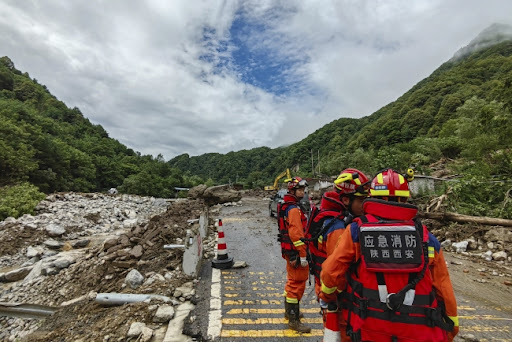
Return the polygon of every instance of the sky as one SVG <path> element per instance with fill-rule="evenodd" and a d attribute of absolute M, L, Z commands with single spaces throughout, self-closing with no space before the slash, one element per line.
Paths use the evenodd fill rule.
<path fill-rule="evenodd" d="M 223 153 L 264 146 L 275 148 L 299 141 L 331 121 L 344 117 L 358 118 L 369 115 L 399 97 L 449 59 L 492 23 L 512 24 L 512 1 L 506 0 L 315 0 L 246 0 L 242 1 L 182 0 L 0 0 L 0 56 L 8 56 L 19 70 L 28 73 L 70 108 L 77 107 L 92 123 L 102 125 L 111 137 L 142 154 L 161 155 L 167 160 L 184 153 L 194 156 L 212 152 Z"/>

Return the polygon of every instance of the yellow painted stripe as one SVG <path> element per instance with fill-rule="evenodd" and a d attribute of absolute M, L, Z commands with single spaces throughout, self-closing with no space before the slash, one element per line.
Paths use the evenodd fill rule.
<path fill-rule="evenodd" d="M 222 303 L 225 305 L 282 305 L 284 301 L 280 300 L 226 300 Z"/>
<path fill-rule="evenodd" d="M 226 314 L 230 315 L 251 314 L 284 314 L 284 309 L 273 309 L 253 308 L 239 308 L 235 309 L 232 309 L 228 310 Z M 300 311 L 304 313 L 314 313 L 318 314 L 320 310 L 319 308 L 301 308 Z"/>
<path fill-rule="evenodd" d="M 279 291 L 279 288 L 276 288 L 268 286 L 266 287 L 253 287 L 252 290 L 255 291 L 265 290 L 268 291 Z"/>
<path fill-rule="evenodd" d="M 472 316 L 458 316 L 459 320 L 461 319 L 472 320 L 487 320 L 506 321 L 512 321 L 512 318 L 496 317 L 497 316 L 487 315 L 476 315 Z"/>
<path fill-rule="evenodd" d="M 258 272 L 252 271 L 247 273 L 250 273 L 248 274 L 255 275 L 271 275 L 275 273 L 273 272 Z M 234 273 L 236 273 L 235 271 Z"/>
<path fill-rule="evenodd" d="M 315 329 L 310 332 L 312 333 L 305 334 L 301 334 L 297 332 L 290 329 L 282 330 L 225 330 L 223 329 L 221 333 L 221 337 L 289 337 L 312 336 L 323 336 L 323 330 L 319 329 Z"/>
<path fill-rule="evenodd" d="M 243 324 L 287 324 L 288 320 L 284 318 L 264 318 L 254 319 L 232 318 L 222 318 L 222 324 L 231 325 L 238 324 L 242 325 Z M 320 316 L 316 318 L 305 318 L 301 319 L 301 322 L 311 324 L 323 324 L 323 320 Z"/>
<path fill-rule="evenodd" d="M 460 310 L 472 311 L 476 311 L 476 309 L 472 307 L 466 306 L 457 306 L 457 309 Z"/>
<path fill-rule="evenodd" d="M 478 325 L 472 326 L 468 326 L 464 324 L 463 327 L 464 332 L 470 331 L 471 332 L 510 332 L 510 328 L 506 326 L 501 326 L 497 327 L 491 326 L 484 326 Z"/>
<path fill-rule="evenodd" d="M 240 297 L 283 297 L 283 294 L 281 293 L 261 293 L 249 294 L 229 293 L 225 293 L 224 296 L 230 298 L 242 296 Z"/>

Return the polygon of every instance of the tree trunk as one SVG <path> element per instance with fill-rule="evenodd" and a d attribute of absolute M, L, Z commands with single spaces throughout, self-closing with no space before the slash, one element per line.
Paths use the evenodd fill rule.
<path fill-rule="evenodd" d="M 443 221 L 452 221 L 464 223 L 473 223 L 487 225 L 495 225 L 512 227 L 512 220 L 496 218 L 488 217 L 479 217 L 459 214 L 455 213 L 447 212 L 443 213 L 436 212 L 432 213 L 419 213 L 418 216 L 422 218 L 433 219 Z"/>

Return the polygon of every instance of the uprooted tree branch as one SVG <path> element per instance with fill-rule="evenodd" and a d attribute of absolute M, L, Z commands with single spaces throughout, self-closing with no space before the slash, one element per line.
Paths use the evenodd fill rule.
<path fill-rule="evenodd" d="M 425 213 L 420 213 L 417 215 L 421 218 L 433 219 L 441 221 L 452 221 L 462 223 L 472 223 L 486 225 L 497 225 L 501 226 L 512 227 L 512 220 L 498 218 L 486 217 L 480 217 L 465 215 L 449 212 L 429 212 Z"/>

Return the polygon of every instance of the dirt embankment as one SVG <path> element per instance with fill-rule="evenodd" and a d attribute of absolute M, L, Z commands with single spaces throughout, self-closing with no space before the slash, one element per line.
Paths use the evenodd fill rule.
<path fill-rule="evenodd" d="M 42 320 L 0 317 L 0 341 L 124 341 L 132 322 L 143 322 L 156 332 L 166 324 L 154 322 L 155 312 L 163 302 L 154 299 L 149 303 L 137 303 L 116 307 L 102 307 L 95 302 L 96 293 L 112 292 L 119 293 L 159 294 L 171 298 L 169 305 L 178 305 L 186 300 L 195 300 L 188 295 L 187 299 L 177 288 L 193 280 L 181 271 L 183 249 L 164 250 L 163 244 L 182 244 L 191 225 L 190 220 L 198 219 L 205 206 L 201 200 L 182 200 L 167 204 L 162 210 L 148 211 L 144 218 L 138 206 L 146 203 L 143 198 L 134 198 L 113 202 L 111 209 L 96 208 L 87 212 L 80 212 L 81 220 L 88 223 L 84 226 L 74 227 L 66 224 L 63 218 L 67 215 L 49 205 L 46 211 L 36 216 L 4 223 L 0 228 L 0 273 L 7 274 L 15 268 L 27 268 L 34 270 L 40 266 L 39 274 L 12 282 L 0 283 L 0 302 L 10 302 L 49 305 L 60 309 L 50 318 Z M 135 289 L 127 285 L 126 277 L 130 270 L 137 270 L 143 277 L 142 283 Z M 47 230 L 48 225 L 37 217 L 41 215 L 48 217 L 54 215 L 62 215 L 58 221 L 55 217 L 54 230 Z M 79 203 L 69 203 L 73 206 L 89 208 L 95 205 L 85 196 L 78 199 Z M 63 201 L 72 202 L 64 194 L 62 199 L 54 199 L 56 205 Z M 102 199 L 101 205 L 111 206 L 110 199 Z M 86 246 L 76 244 L 77 241 L 87 241 Z M 110 217 L 108 213 L 116 213 L 116 219 Z M 65 227 L 57 234 L 59 226 Z M 155 205 L 153 201 L 146 205 Z"/>

